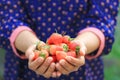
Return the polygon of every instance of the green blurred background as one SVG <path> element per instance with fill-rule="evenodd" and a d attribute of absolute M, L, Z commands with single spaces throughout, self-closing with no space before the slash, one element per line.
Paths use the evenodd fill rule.
<path fill-rule="evenodd" d="M 105 70 L 104 68 L 105 75 L 105 80 L 120 80 L 120 61 L 119 63 L 120 59 L 120 49 L 119 51 L 120 47 L 120 10 L 119 8 L 118 20 L 115 34 L 115 38 L 116 38 L 115 42 L 113 46 L 113 48 L 110 54 L 106 56 L 103 57 L 104 59 Z M 3 80 L 3 74 L 4 64 L 3 66 L 4 62 L 4 55 L 5 51 L 2 49 L 0 49 L 0 80 Z"/>

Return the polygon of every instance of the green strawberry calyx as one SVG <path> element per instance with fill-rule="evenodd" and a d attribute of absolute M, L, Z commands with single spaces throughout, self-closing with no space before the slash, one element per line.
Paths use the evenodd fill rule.
<path fill-rule="evenodd" d="M 47 55 L 43 52 L 41 52 L 39 56 L 45 58 L 46 56 Z"/>
<path fill-rule="evenodd" d="M 66 53 L 68 50 L 68 46 L 67 45 L 63 45 L 63 49 Z"/>
<path fill-rule="evenodd" d="M 76 46 L 75 53 L 76 51 L 76 55 L 79 55 L 80 50 L 80 46 Z"/>

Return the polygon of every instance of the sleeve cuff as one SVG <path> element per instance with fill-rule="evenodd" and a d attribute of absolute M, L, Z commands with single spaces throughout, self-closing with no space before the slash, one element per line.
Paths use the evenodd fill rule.
<path fill-rule="evenodd" d="M 90 31 L 97 35 L 97 36 L 100 40 L 100 46 L 96 54 L 97 55 L 92 56 L 90 55 L 86 55 L 85 58 L 90 60 L 95 58 L 101 55 L 102 52 L 104 48 L 105 44 L 105 36 L 104 35 L 99 29 L 95 28 L 91 27 L 93 28 L 90 27 L 88 28 L 87 28 L 79 32 L 79 34 Z"/>
<path fill-rule="evenodd" d="M 12 33 L 9 39 L 10 40 L 10 44 L 12 48 L 14 53 L 16 53 L 14 54 L 22 59 L 28 59 L 24 56 L 26 55 L 20 55 L 17 51 L 15 47 L 15 41 L 16 37 L 20 34 L 19 33 L 25 30 L 30 31 L 33 33 L 34 33 L 29 27 L 25 26 L 21 26 L 17 28 L 12 32 Z"/>

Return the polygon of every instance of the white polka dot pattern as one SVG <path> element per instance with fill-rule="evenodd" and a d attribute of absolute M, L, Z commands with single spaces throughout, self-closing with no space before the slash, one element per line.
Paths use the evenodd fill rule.
<path fill-rule="evenodd" d="M 107 54 L 111 51 L 112 45 L 114 41 L 114 32 L 116 24 L 116 19 L 118 11 L 118 0 L 24 0 L 26 1 L 20 0 L 1 0 L 0 3 L 0 48 L 2 48 L 6 49 L 7 53 L 6 52 L 5 69 L 5 80 L 39 80 L 37 79 L 44 80 L 48 80 L 43 77 L 35 74 L 33 71 L 29 70 L 27 64 L 27 60 L 22 60 L 15 56 L 12 51 L 9 40 L 9 38 L 13 30 L 17 28 L 18 26 L 23 25 L 30 27 L 37 34 L 38 38 L 44 41 L 54 32 L 57 31 L 58 33 L 70 35 L 72 37 L 76 37 L 77 33 L 81 30 L 88 27 L 95 27 L 102 31 L 104 33 L 106 41 L 105 43 L 105 47 L 103 51 L 103 54 Z M 62 75 L 58 80 L 103 80 L 103 65 L 102 61 L 100 57 L 97 58 L 90 61 L 86 60 L 86 65 L 81 67 L 78 71 L 74 72 L 67 76 L 66 75 Z M 52 78 L 48 79 L 51 80 L 56 80 L 57 79 Z M 95 55 L 96 51 L 91 54 L 91 55 Z"/>

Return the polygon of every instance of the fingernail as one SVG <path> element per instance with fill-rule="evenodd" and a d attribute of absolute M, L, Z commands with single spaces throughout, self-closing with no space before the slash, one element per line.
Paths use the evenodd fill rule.
<path fill-rule="evenodd" d="M 59 63 L 56 63 L 55 67 L 56 65 L 56 68 L 59 67 Z"/>
<path fill-rule="evenodd" d="M 58 70 L 57 72 L 57 77 L 60 77 L 61 75 L 61 74 Z"/>
<path fill-rule="evenodd" d="M 53 59 L 51 56 L 49 59 L 50 63 Z"/>
<path fill-rule="evenodd" d="M 38 58 L 39 63 L 40 62 L 44 60 L 41 56 L 40 58 Z"/>
<path fill-rule="evenodd" d="M 52 61 L 53 60 L 50 56 L 47 60 L 48 63 Z"/>
<path fill-rule="evenodd" d="M 64 60 L 60 60 L 60 64 L 65 65 L 65 61 Z"/>
<path fill-rule="evenodd" d="M 53 72 L 52 75 L 53 78 L 56 78 L 57 77 L 57 73 L 55 72 Z"/>
<path fill-rule="evenodd" d="M 51 65 L 51 68 L 55 68 L 55 64 L 53 62 Z"/>

